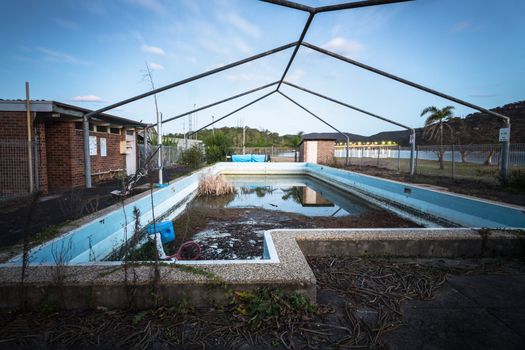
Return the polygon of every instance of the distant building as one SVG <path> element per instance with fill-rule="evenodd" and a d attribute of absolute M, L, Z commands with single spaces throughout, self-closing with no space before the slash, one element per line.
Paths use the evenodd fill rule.
<path fill-rule="evenodd" d="M 34 188 L 44 193 L 59 191 L 85 186 L 85 177 L 82 116 L 91 110 L 54 101 L 38 100 L 30 102 L 32 153 Z M 134 174 L 137 169 L 137 153 L 136 130 L 145 127 L 142 123 L 108 114 L 101 114 L 92 118 L 89 127 L 90 131 L 89 136 L 92 182 L 96 183 L 124 174 Z M 0 197 L 29 193 L 29 172 L 27 144 L 27 122 L 25 100 L 0 100 L 0 184 Z"/>
<path fill-rule="evenodd" d="M 339 157 L 343 157 L 346 153 L 346 137 L 345 137 L 339 133 L 311 133 L 303 135 L 301 143 L 299 147 L 299 161 L 322 164 L 332 164 L 337 153 Z M 397 143 L 390 141 L 367 141 L 367 137 L 352 134 L 348 134 L 350 138 L 349 147 L 353 148 L 388 147 L 397 147 Z"/>
<path fill-rule="evenodd" d="M 335 151 L 335 145 L 338 139 L 333 133 L 312 133 L 303 135 L 299 148 L 299 162 L 306 162 L 322 164 L 329 164 L 334 161 Z M 342 135 L 336 134 L 338 135 L 342 137 Z"/>

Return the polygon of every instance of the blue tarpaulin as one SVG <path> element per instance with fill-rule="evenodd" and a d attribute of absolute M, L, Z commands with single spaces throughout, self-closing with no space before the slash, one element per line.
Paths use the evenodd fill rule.
<path fill-rule="evenodd" d="M 268 160 L 267 159 L 266 155 L 252 154 L 248 154 L 244 155 L 232 155 L 232 162 L 265 162 Z"/>

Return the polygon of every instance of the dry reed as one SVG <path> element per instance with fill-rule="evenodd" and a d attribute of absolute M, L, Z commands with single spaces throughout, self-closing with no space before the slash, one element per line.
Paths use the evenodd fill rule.
<path fill-rule="evenodd" d="M 199 181 L 198 192 L 200 196 L 219 196 L 228 194 L 235 193 L 235 189 L 233 185 L 222 175 L 218 174 L 206 173 L 200 177 Z"/>

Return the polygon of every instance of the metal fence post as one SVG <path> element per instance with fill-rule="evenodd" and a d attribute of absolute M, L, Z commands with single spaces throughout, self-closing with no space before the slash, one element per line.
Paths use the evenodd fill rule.
<path fill-rule="evenodd" d="M 380 152 L 381 150 L 379 146 L 377 149 L 377 162 L 376 166 L 379 167 L 380 159 Z"/>
<path fill-rule="evenodd" d="M 362 147 L 361 150 L 361 168 L 363 165 L 364 151 L 364 147 Z"/>
<path fill-rule="evenodd" d="M 451 146 L 452 153 L 451 157 L 452 167 L 451 165 L 452 173 L 452 177 L 454 180 L 455 176 L 455 146 L 453 143 Z"/>
<path fill-rule="evenodd" d="M 418 161 L 419 149 L 419 145 L 416 146 L 415 159 L 414 174 L 417 174 L 418 173 L 417 168 L 418 170 Z"/>
<path fill-rule="evenodd" d="M 397 161 L 398 165 L 397 163 L 398 172 L 400 172 L 400 154 L 401 148 L 400 150 L 400 145 L 398 145 L 398 163 Z"/>

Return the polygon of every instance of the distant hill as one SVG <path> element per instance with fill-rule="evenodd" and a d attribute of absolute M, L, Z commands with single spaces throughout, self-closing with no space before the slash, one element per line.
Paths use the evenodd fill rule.
<path fill-rule="evenodd" d="M 499 129 L 504 127 L 504 122 L 500 118 L 481 112 L 477 112 L 468 115 L 463 118 L 459 118 L 455 121 L 448 123 L 454 130 L 460 130 L 464 132 L 459 135 L 459 141 L 464 144 L 491 143 L 498 143 L 499 133 Z M 520 101 L 491 109 L 493 111 L 511 118 L 511 143 L 525 143 L 525 101 Z M 394 131 L 382 132 L 369 136 L 366 141 L 394 141 L 402 145 L 407 146 L 410 132 L 406 130 Z M 431 143 L 423 138 L 423 128 L 416 128 L 416 134 L 417 144 L 429 144 Z M 445 135 L 445 142 L 450 144 L 451 140 L 449 135 Z"/>
<path fill-rule="evenodd" d="M 453 130 L 460 131 L 452 140 L 450 133 L 445 133 L 445 143 L 458 142 L 465 144 L 488 143 L 498 143 L 499 129 L 505 125 L 501 119 L 485 113 L 477 112 L 455 120 L 449 123 Z M 520 101 L 491 109 L 491 110 L 511 118 L 511 143 L 525 143 L 525 101 Z M 280 135 L 274 132 L 252 128 L 246 128 L 246 147 L 290 146 L 297 135 Z M 358 142 L 393 141 L 403 146 L 408 146 L 410 132 L 406 130 L 399 131 L 387 131 L 368 136 L 348 133 L 351 141 Z M 215 129 L 215 132 L 222 132 L 230 139 L 235 147 L 242 147 L 242 127 L 223 127 Z M 337 133 L 312 133 L 303 135 L 307 137 L 326 137 L 335 138 L 339 141 L 345 141 L 344 137 Z M 417 144 L 422 145 L 433 143 L 423 138 L 423 128 L 416 128 L 416 134 Z M 197 135 L 198 139 L 204 140 L 212 133 L 212 129 L 201 130 Z M 176 137 L 183 137 L 183 134 L 169 134 Z"/>

